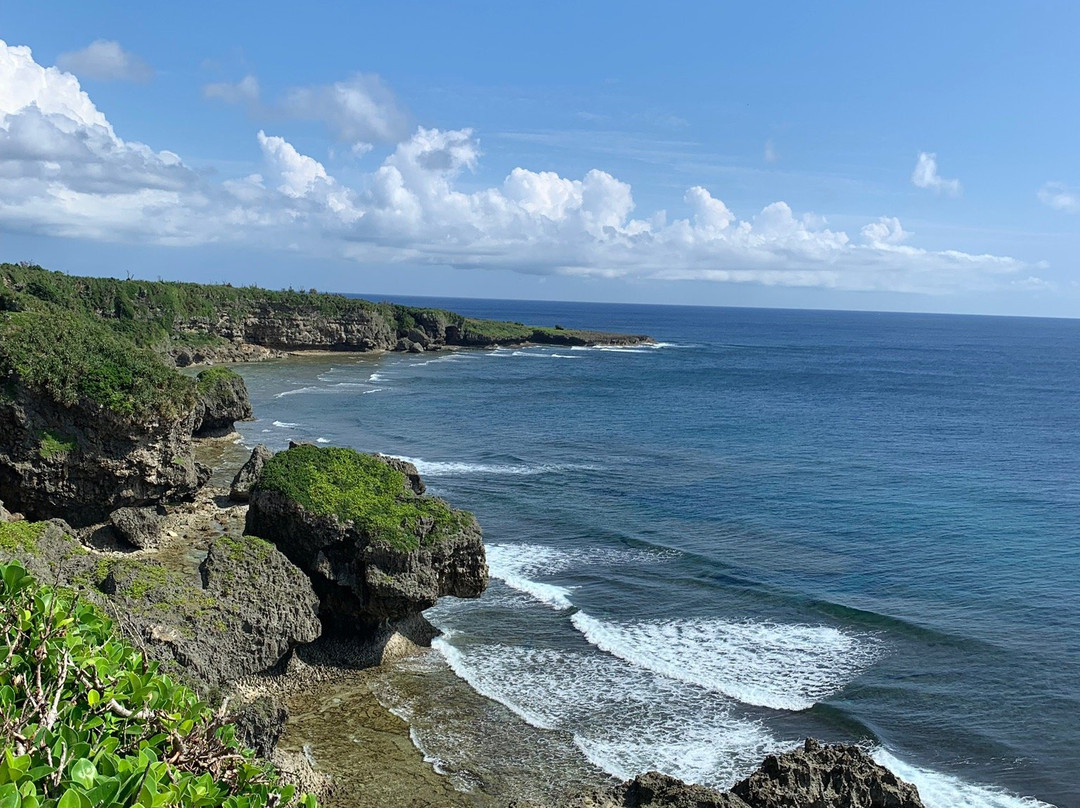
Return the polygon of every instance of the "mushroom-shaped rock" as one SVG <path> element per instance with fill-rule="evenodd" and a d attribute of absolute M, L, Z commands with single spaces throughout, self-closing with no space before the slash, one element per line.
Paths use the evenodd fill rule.
<path fill-rule="evenodd" d="M 488 574 L 480 527 L 472 514 L 451 508 L 444 500 L 420 494 L 400 463 L 346 449 L 297 445 L 269 459 L 251 494 L 246 529 L 271 541 L 310 577 L 321 601 L 320 614 L 325 626 L 360 634 L 370 634 L 382 624 L 407 619 L 434 605 L 439 596 L 478 597 L 487 586 Z"/>

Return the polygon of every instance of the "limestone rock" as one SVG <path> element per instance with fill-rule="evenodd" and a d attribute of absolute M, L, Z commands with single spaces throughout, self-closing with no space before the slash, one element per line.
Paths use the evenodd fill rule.
<path fill-rule="evenodd" d="M 156 546 L 160 537 L 162 518 L 155 507 L 144 507 L 138 508 L 126 507 L 115 510 L 110 516 L 110 521 L 115 530 L 125 541 L 140 549 L 149 549 Z"/>
<path fill-rule="evenodd" d="M 737 796 L 729 792 L 721 792 L 699 785 L 688 784 L 675 778 L 654 771 L 637 776 L 623 787 L 622 798 L 618 805 L 628 808 L 747 808 L 747 804 Z"/>
<path fill-rule="evenodd" d="M 441 501 L 419 496 L 414 491 L 422 486 L 414 467 L 402 472 L 398 501 L 411 508 L 413 503 L 437 503 L 449 516 L 450 527 L 438 527 L 424 515 L 414 519 L 411 549 L 384 541 L 362 525 L 309 511 L 301 503 L 266 485 L 271 465 L 252 492 L 245 531 L 268 538 L 310 577 L 320 600 L 320 614 L 325 625 L 354 634 L 372 635 L 388 622 L 408 620 L 434 605 L 439 597 L 447 595 L 466 598 L 477 597 L 486 589 L 488 575 L 481 530 L 472 514 L 450 509 Z M 298 455 L 317 461 L 320 452 L 351 453 L 360 463 L 363 456 L 349 450 L 320 449 L 310 446 L 299 446 L 274 456 L 273 464 L 293 462 Z"/>
<path fill-rule="evenodd" d="M 414 493 L 420 495 L 425 493 L 426 487 L 421 478 L 417 468 L 413 463 L 395 457 L 379 454 L 373 456 L 380 460 L 396 470 L 402 472 L 405 476 L 408 483 Z"/>
<path fill-rule="evenodd" d="M 83 401 L 68 406 L 18 384 L 10 397 L 0 397 L 0 496 L 9 510 L 20 512 L 33 521 L 61 516 L 76 527 L 104 521 L 118 507 L 151 505 L 190 498 L 209 478 L 210 470 L 197 464 L 192 457 L 191 437 L 195 415 L 194 410 L 171 420 L 159 417 L 139 419 L 122 416 L 92 402 Z"/>
<path fill-rule="evenodd" d="M 265 445 L 259 444 L 252 450 L 252 454 L 235 476 L 231 485 L 229 496 L 233 501 L 245 502 L 249 500 L 251 491 L 257 480 L 266 462 L 273 454 Z"/>
<path fill-rule="evenodd" d="M 253 411 L 246 385 L 242 377 L 230 369 L 219 367 L 213 367 L 199 373 L 197 377 L 197 387 L 199 398 L 193 432 L 196 436 L 204 436 L 225 434 L 232 431 L 235 421 L 250 420 L 253 416 Z"/>
<path fill-rule="evenodd" d="M 247 747 L 253 749 L 258 756 L 267 759 L 271 757 L 284 730 L 288 717 L 288 710 L 276 700 L 267 696 L 261 696 L 248 703 L 240 705 L 230 713 L 229 719 L 235 726 L 237 740 Z"/>
<path fill-rule="evenodd" d="M 257 538 L 220 536 L 211 543 L 206 557 L 196 569 L 136 558 L 112 559 L 96 571 L 105 575 L 96 583 L 107 611 L 117 616 L 123 631 L 140 639 L 150 654 L 188 682 L 203 689 L 273 668 L 298 645 L 315 641 L 322 631 L 317 615 L 318 600 L 307 578 L 273 546 Z"/>
<path fill-rule="evenodd" d="M 858 746 L 838 745 L 823 745 L 813 739 L 807 739 L 802 749 L 767 757 L 761 767 L 749 777 L 733 786 L 730 790 L 753 808 L 923 808 L 916 787 L 899 779 L 891 772 L 874 761 Z"/>

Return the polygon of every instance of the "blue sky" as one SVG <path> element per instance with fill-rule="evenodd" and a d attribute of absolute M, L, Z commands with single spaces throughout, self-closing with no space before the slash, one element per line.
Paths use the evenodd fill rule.
<path fill-rule="evenodd" d="M 6 0 L 0 14 L 0 259 L 34 261 L 71 272 L 320 288 L 351 292 L 1033 314 L 1075 316 L 1080 310 L 1080 93 L 1074 52 L 1080 5 L 1068 2 L 916 3 L 306 3 L 35 3 Z"/>

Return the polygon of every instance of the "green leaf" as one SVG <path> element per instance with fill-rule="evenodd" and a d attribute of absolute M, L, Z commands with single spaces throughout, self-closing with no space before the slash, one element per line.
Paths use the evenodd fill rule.
<path fill-rule="evenodd" d="M 81 808 L 81 800 L 76 790 L 72 789 L 68 789 L 59 800 L 57 804 L 57 808 Z"/>
<path fill-rule="evenodd" d="M 98 774 L 93 763 L 86 759 L 80 759 L 72 765 L 70 773 L 71 779 L 81 785 L 85 789 L 91 789 Z"/>

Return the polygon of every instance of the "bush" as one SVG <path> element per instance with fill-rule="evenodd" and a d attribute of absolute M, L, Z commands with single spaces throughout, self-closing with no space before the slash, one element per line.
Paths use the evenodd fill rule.
<path fill-rule="evenodd" d="M 67 591 L 38 585 L 20 564 L 0 565 L 0 658 L 7 660 L 0 670 L 0 806 L 7 808 L 100 808 L 179 806 L 250 808 L 285 806 L 315 808 L 315 799 L 309 795 L 297 796 L 293 787 L 280 785 L 272 768 L 257 761 L 233 739 L 234 727 L 224 722 L 223 711 L 212 712 L 192 691 L 159 673 L 156 665 L 114 635 L 111 623 L 96 608 Z"/>

